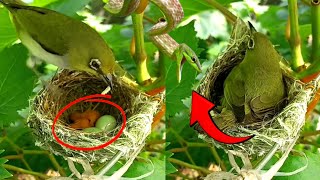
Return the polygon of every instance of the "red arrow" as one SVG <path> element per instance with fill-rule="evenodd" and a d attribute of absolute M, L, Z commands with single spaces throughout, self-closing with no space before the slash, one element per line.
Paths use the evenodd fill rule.
<path fill-rule="evenodd" d="M 197 121 L 199 124 L 206 133 L 217 141 L 227 144 L 232 144 L 241 143 L 246 141 L 254 137 L 254 135 L 245 137 L 236 137 L 230 136 L 221 131 L 214 122 L 211 117 L 209 113 L 214 107 L 215 105 L 204 97 L 197 93 L 197 92 L 193 91 L 192 94 L 192 108 L 191 113 L 190 126 L 193 126 Z"/>

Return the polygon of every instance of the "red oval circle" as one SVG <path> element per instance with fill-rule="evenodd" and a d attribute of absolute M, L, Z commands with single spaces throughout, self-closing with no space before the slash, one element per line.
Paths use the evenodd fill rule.
<path fill-rule="evenodd" d="M 113 102 L 107 100 L 101 99 L 96 99 L 99 98 L 111 98 L 111 95 L 95 94 L 96 95 L 91 95 L 79 98 L 74 101 L 73 101 L 60 110 L 55 118 L 53 122 L 52 129 L 52 133 L 56 141 L 60 144 L 70 149 L 81 151 L 89 151 L 98 150 L 108 146 L 119 138 L 123 132 L 126 125 L 126 115 L 123 109 L 117 104 Z M 116 136 L 115 136 L 109 141 L 105 143 L 98 146 L 90 147 L 79 147 L 68 144 L 62 141 L 56 134 L 54 130 L 55 129 L 55 125 L 57 122 L 60 116 L 68 109 L 74 105 L 82 101 L 91 102 L 100 102 L 104 103 L 109 104 L 117 108 L 120 112 L 122 116 L 122 120 L 123 120 L 121 128 L 117 134 Z"/>

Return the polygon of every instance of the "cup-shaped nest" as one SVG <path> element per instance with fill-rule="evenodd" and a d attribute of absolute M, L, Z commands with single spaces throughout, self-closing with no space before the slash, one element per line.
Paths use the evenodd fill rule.
<path fill-rule="evenodd" d="M 268 152 L 276 142 L 283 148 L 295 139 L 304 123 L 307 105 L 314 95 L 317 83 L 313 81 L 314 87 L 309 89 L 310 86 L 292 78 L 288 75 L 286 66 L 282 66 L 284 77 L 284 82 L 286 89 L 287 98 L 286 99 L 286 106 L 273 117 L 262 121 L 249 124 L 241 124 L 234 121 L 232 125 L 225 121 L 223 123 L 225 127 L 223 132 L 229 135 L 237 137 L 242 137 L 250 135 L 255 135 L 254 137 L 244 143 L 234 144 L 227 144 L 219 143 L 209 136 L 198 126 L 199 136 L 207 142 L 227 150 L 234 150 L 251 155 L 261 156 Z M 234 28 L 227 49 L 222 53 L 211 67 L 209 67 L 196 90 L 198 92 L 216 105 L 221 104 L 221 99 L 223 96 L 224 81 L 233 68 L 237 65 L 244 59 L 246 50 L 247 50 L 250 36 L 250 27 L 240 19 L 238 19 L 234 26 Z M 219 112 L 215 111 L 210 113 L 214 121 L 216 116 Z"/>
<path fill-rule="evenodd" d="M 125 112 L 127 119 L 126 126 L 121 136 L 114 142 L 105 148 L 93 151 L 80 151 L 68 148 L 57 142 L 53 135 L 52 130 L 53 122 L 59 111 L 68 104 L 77 99 L 86 96 L 96 94 L 101 94 L 107 86 L 100 78 L 84 72 L 62 70 L 55 75 L 48 85 L 42 88 L 31 102 L 31 112 L 28 120 L 28 124 L 33 130 L 36 140 L 36 144 L 42 148 L 50 151 L 57 155 L 85 160 L 103 162 L 110 159 L 119 151 L 123 152 L 123 159 L 127 159 L 145 143 L 146 137 L 150 134 L 152 121 L 155 114 L 159 108 L 163 96 L 157 98 L 148 96 L 132 87 L 121 78 L 112 78 L 113 86 L 111 92 L 107 93 L 112 96 L 110 101 L 119 105 Z M 119 110 L 113 106 L 109 104 L 94 102 L 85 102 L 83 101 L 72 106 L 63 113 L 59 118 L 55 126 L 55 132 L 58 138 L 65 143 L 77 147 L 92 148 L 103 144 L 111 140 L 119 131 L 122 125 L 122 116 Z M 93 110 L 97 111 L 102 115 L 111 115 L 117 119 L 117 127 L 110 132 L 88 133 L 70 128 L 70 114 L 74 112 L 83 112 L 87 110 Z"/>

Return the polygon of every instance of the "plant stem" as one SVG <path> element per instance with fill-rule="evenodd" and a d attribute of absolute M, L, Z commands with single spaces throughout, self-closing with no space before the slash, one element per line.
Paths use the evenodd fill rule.
<path fill-rule="evenodd" d="M 176 137 L 178 141 L 182 147 L 187 147 L 187 141 L 182 138 L 174 129 L 170 128 L 170 130 Z M 189 152 L 188 147 L 185 151 L 185 153 L 188 158 L 193 165 L 195 165 L 195 162 L 192 157 L 190 153 Z"/>
<path fill-rule="evenodd" d="M 136 13 L 132 14 L 132 18 L 134 30 L 135 48 L 134 58 L 137 66 L 138 75 L 137 78 L 139 84 L 142 84 L 146 82 L 151 79 L 151 77 L 148 71 L 147 66 L 147 56 L 145 51 L 144 38 L 143 18 L 143 13 L 139 14 L 134 14 Z"/>
<path fill-rule="evenodd" d="M 320 63 L 320 1 L 318 0 L 311 0 L 311 5 L 312 3 L 311 10 L 312 29 L 312 45 L 311 62 L 314 63 Z"/>
<path fill-rule="evenodd" d="M 236 22 L 237 18 L 234 14 L 233 14 L 226 8 L 218 2 L 215 0 L 204 0 L 208 3 L 213 7 L 220 11 L 223 14 L 227 20 L 228 21 L 233 24 Z"/>
<path fill-rule="evenodd" d="M 46 151 L 36 150 L 23 150 L 23 154 L 26 155 L 45 155 L 50 154 Z"/>
<path fill-rule="evenodd" d="M 62 177 L 66 177 L 67 176 L 64 170 L 59 164 L 53 154 L 48 153 L 48 156 L 53 165 Z"/>
<path fill-rule="evenodd" d="M 221 170 L 226 171 L 226 168 L 224 163 L 219 156 L 219 155 L 214 147 L 210 147 L 210 149 L 217 163 L 220 165 L 221 169 Z"/>
<path fill-rule="evenodd" d="M 181 166 L 197 170 L 203 172 L 204 174 L 208 174 L 212 173 L 211 171 L 205 168 L 190 164 L 180 160 L 172 158 L 167 159 L 169 160 L 169 162 L 180 165 Z"/>
<path fill-rule="evenodd" d="M 190 147 L 210 147 L 209 144 L 203 143 L 197 143 L 191 142 L 187 142 L 187 146 Z"/>
<path fill-rule="evenodd" d="M 299 67 L 303 66 L 304 65 L 304 61 L 301 52 L 301 41 L 299 32 L 298 13 L 297 0 L 288 0 L 289 15 L 290 21 L 290 44 L 293 54 L 293 64 L 292 62 L 293 69 L 297 71 Z"/>
<path fill-rule="evenodd" d="M 28 163 L 25 161 L 24 156 L 25 155 L 48 155 L 49 158 L 54 167 L 58 170 L 61 176 L 66 176 L 66 174 L 63 169 L 59 164 L 53 155 L 47 152 L 48 151 L 34 150 L 23 150 L 22 154 L 6 156 L 5 158 L 8 159 L 18 159 L 22 160 L 24 164 L 25 164 L 28 169 L 28 170 L 32 170 L 31 169 Z"/>
<path fill-rule="evenodd" d="M 43 179 L 47 179 L 50 178 L 50 177 L 44 174 L 32 171 L 31 171 L 24 169 L 16 167 L 11 165 L 5 164 L 1 165 L 6 169 L 9 170 L 22 173 L 27 174 L 28 174 L 32 175 L 37 176 Z"/>
<path fill-rule="evenodd" d="M 175 148 L 168 150 L 173 153 L 185 152 L 187 149 L 187 147 L 182 147 L 184 148 Z"/>
<path fill-rule="evenodd" d="M 146 145 L 150 146 L 151 145 L 165 144 L 166 142 L 166 141 L 162 139 L 160 140 L 154 140 L 148 141 L 147 140 Z"/>

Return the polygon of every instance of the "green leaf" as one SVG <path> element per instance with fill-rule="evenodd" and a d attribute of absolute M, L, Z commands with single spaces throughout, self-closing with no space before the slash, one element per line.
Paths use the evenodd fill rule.
<path fill-rule="evenodd" d="M 17 40 L 16 32 L 14 27 L 9 17 L 9 11 L 4 8 L 0 8 L 0 51 L 4 48 L 10 45 L 15 41 Z"/>
<path fill-rule="evenodd" d="M 174 165 L 170 163 L 168 159 L 172 156 L 173 156 L 173 153 L 172 153 L 168 151 L 164 154 L 166 154 L 166 173 L 165 171 L 166 175 L 177 172 L 178 171 L 174 166 Z"/>
<path fill-rule="evenodd" d="M 4 164 L 9 160 L 2 158 L 0 158 L 0 179 L 5 179 L 13 176 L 11 175 L 13 174 L 11 174 L 3 167 L 3 163 Z M 2 154 L 4 151 L 5 150 L 0 150 L 0 154 Z"/>
<path fill-rule="evenodd" d="M 19 110 L 28 106 L 28 101 L 32 91 L 35 80 L 35 77 L 33 73 L 26 65 L 27 54 L 27 50 L 20 44 L 19 45 L 15 45 L 9 48 L 4 49 L 0 54 L 0 120 L 0 127 L 7 126 L 21 118 L 17 112 Z"/>
<path fill-rule="evenodd" d="M 318 173 L 320 172 L 320 166 L 319 162 L 320 158 L 320 154 L 319 153 L 315 154 L 310 152 L 305 152 L 307 159 L 303 156 L 300 154 L 294 153 L 294 155 L 290 154 L 284 164 L 278 172 L 292 172 L 307 165 L 307 168 L 303 171 L 297 174 L 290 176 L 278 177 L 276 176 L 272 179 L 279 180 L 283 180 L 288 179 L 292 180 L 311 179 L 315 179 L 315 177 L 318 177 Z M 274 162 L 279 159 L 274 157 L 273 157 L 271 161 L 266 169 L 269 169 L 270 165 L 275 163 Z"/>
<path fill-rule="evenodd" d="M 165 179 L 165 166 L 164 161 L 165 160 L 152 157 L 150 158 L 151 162 L 144 160 L 137 160 L 133 163 L 125 174 L 124 176 L 127 177 L 132 177 L 130 178 L 138 177 L 145 174 L 153 171 L 153 173 L 149 176 L 143 179 L 146 180 L 161 180 Z M 152 165 L 151 163 L 152 161 Z"/>
<path fill-rule="evenodd" d="M 172 128 L 174 127 L 175 132 L 179 134 L 183 131 L 186 126 L 190 127 L 189 126 L 189 110 L 185 109 L 183 110 L 182 110 L 174 116 L 172 117 L 167 117 L 167 120 L 168 122 L 166 127 L 168 128 Z"/>
<path fill-rule="evenodd" d="M 187 63 L 184 64 L 182 72 L 182 78 L 180 83 L 177 82 L 177 77 L 176 73 L 177 69 L 177 65 L 176 62 L 166 58 L 166 98 L 166 108 L 167 106 L 166 115 L 168 116 L 172 116 L 186 108 L 182 101 L 184 99 L 192 95 L 192 88 L 196 78 L 197 74 L 196 70 Z M 175 32 L 170 33 L 175 40 L 179 43 L 184 43 L 190 46 L 196 53 L 196 54 L 200 54 L 201 50 L 202 49 L 198 49 L 198 40 L 196 37 L 196 33 L 194 29 L 194 23 L 192 22 L 185 26 L 181 27 L 174 31 Z"/>
<path fill-rule="evenodd" d="M 123 67 L 131 73 L 134 74 L 136 73 L 136 66 L 135 66 L 133 58 L 131 56 L 129 51 L 131 39 L 133 35 L 133 31 L 132 31 L 131 27 L 122 25 L 113 25 L 112 29 L 109 30 L 101 35 L 106 41 L 110 48 L 112 49 L 115 56 L 117 60 Z"/>
<path fill-rule="evenodd" d="M 55 2 L 54 2 L 46 6 L 46 8 L 59 12 L 71 17 L 78 17 L 77 12 L 78 11 L 83 9 L 91 0 L 60 0 Z"/>

